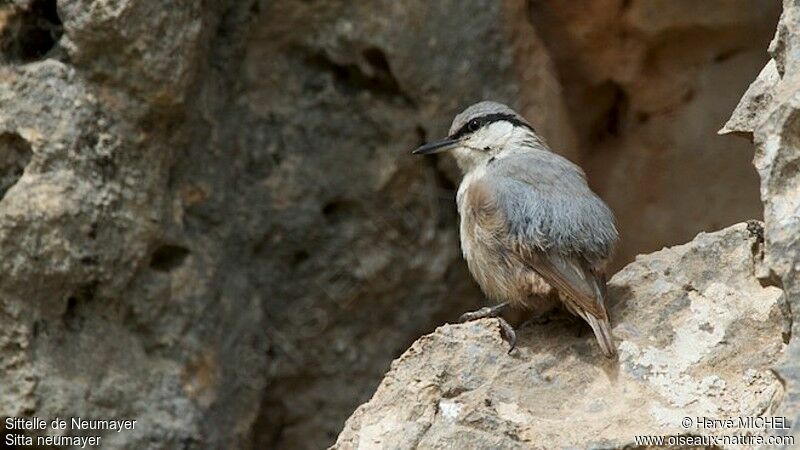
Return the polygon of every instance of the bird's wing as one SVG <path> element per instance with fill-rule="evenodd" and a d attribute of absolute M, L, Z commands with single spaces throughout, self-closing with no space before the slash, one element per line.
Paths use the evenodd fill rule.
<path fill-rule="evenodd" d="M 612 212 L 589 188 L 581 169 L 562 157 L 546 151 L 538 151 L 499 158 L 488 166 L 483 181 L 488 184 L 494 195 L 497 206 L 507 217 L 509 232 L 524 243 L 530 243 L 541 250 L 562 255 L 581 255 L 594 267 L 601 261 L 609 258 L 618 237 Z"/>
<path fill-rule="evenodd" d="M 565 160 L 556 160 L 557 167 L 547 166 L 553 158 L 530 161 L 526 156 L 491 165 L 485 176 L 471 184 L 467 195 L 474 222 L 492 234 L 505 250 L 512 253 L 532 270 L 568 297 L 572 307 L 589 313 L 600 320 L 608 320 L 604 305 L 605 279 L 598 267 L 610 254 L 617 237 L 612 215 L 606 206 L 589 189 L 579 169 Z"/>
<path fill-rule="evenodd" d="M 570 306 L 579 312 L 584 311 L 601 320 L 607 320 L 607 315 L 604 304 L 604 295 L 605 287 L 604 278 L 594 273 L 586 264 L 573 258 L 551 253 L 543 253 L 537 250 L 526 249 L 518 253 L 527 253 L 525 260 L 533 270 L 550 284 L 568 297 L 568 302 L 575 302 Z"/>

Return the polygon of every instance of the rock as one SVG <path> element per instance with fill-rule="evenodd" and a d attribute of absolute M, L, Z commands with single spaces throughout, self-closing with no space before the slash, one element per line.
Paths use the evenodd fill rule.
<path fill-rule="evenodd" d="M 791 417 L 792 423 L 800 423 L 800 345 L 796 337 L 800 331 L 800 242 L 797 237 L 800 226 L 800 149 L 797 142 L 800 137 L 800 61 L 797 51 L 800 45 L 800 5 L 792 1 L 784 1 L 784 8 L 776 34 L 769 47 L 772 58 L 738 105 L 729 123 L 723 130 L 747 134 L 751 136 L 756 148 L 754 163 L 761 179 L 761 198 L 764 205 L 765 239 L 764 267 L 761 272 L 763 283 L 776 285 L 784 289 L 792 316 L 792 339 L 777 371 L 785 381 L 787 393 L 779 412 Z M 790 431 L 796 442 L 800 437 L 800 430 L 796 427 Z"/>
<path fill-rule="evenodd" d="M 775 87 L 780 80 L 775 61 L 771 59 L 764 67 L 756 79 L 747 90 L 728 121 L 718 133 L 723 134 L 735 134 L 750 138 L 752 141 L 753 126 L 761 121 L 760 115 L 768 111 L 773 95 Z"/>
<path fill-rule="evenodd" d="M 80 1 L 61 2 L 59 11 L 63 24 L 65 36 L 60 42 L 73 64 L 79 67 L 91 78 L 102 79 L 105 86 L 128 90 L 134 95 L 165 108 L 183 100 L 183 96 L 198 73 L 197 60 L 205 40 L 201 34 L 204 24 L 204 12 L 200 4 L 194 3 L 166 6 L 161 2 L 149 0 L 127 1 Z M 210 7 L 206 12 L 214 11 Z"/>
<path fill-rule="evenodd" d="M 597 349 L 590 331 L 577 321 L 559 318 L 545 325 L 534 325 L 521 330 L 519 349 L 509 355 L 493 320 L 443 326 L 414 343 L 392 366 L 371 400 L 355 410 L 333 448 L 631 448 L 637 435 L 720 434 L 726 431 L 683 427 L 682 418 L 772 415 L 784 395 L 782 383 L 770 368 L 782 357 L 786 346 L 780 330 L 785 320 L 782 289 L 761 285 L 754 273 L 760 250 L 759 223 L 736 225 L 714 233 L 702 233 L 689 243 L 641 256 L 613 277 L 609 286 L 613 331 L 619 348 L 619 361 L 607 361 Z"/>
<path fill-rule="evenodd" d="M 347 416 L 371 394 L 391 361 L 419 336 L 479 305 L 482 297 L 466 271 L 458 248 L 454 184 L 459 178 L 449 157 L 425 159 L 409 155 L 419 143 L 445 135 L 455 112 L 482 97 L 504 100 L 527 112 L 546 138 L 568 153 L 577 151 L 551 59 L 525 15 L 525 1 L 493 2 L 470 0 L 383 2 L 264 2 L 247 35 L 231 32 L 244 46 L 240 64 L 212 74 L 200 91 L 202 118 L 189 152 L 177 159 L 171 180 L 177 192 L 201 192 L 199 201 L 189 194 L 177 198 L 186 239 L 214 247 L 220 278 L 210 289 L 227 297 L 256 298 L 263 306 L 269 346 L 266 350 L 269 381 L 254 428 L 255 448 L 319 449 L 332 443 Z M 228 52 L 231 44 L 219 42 L 215 51 Z M 239 31 L 244 25 L 227 25 Z"/>
<path fill-rule="evenodd" d="M 776 5 L 741 0 L 697 7 L 686 1 L 659 17 L 642 1 L 591 2 L 592 11 L 544 21 L 535 1 L 438 1 L 223 1 L 183 4 L 141 0 L 9 0 L 0 6 L 0 416 L 81 417 L 139 419 L 139 432 L 104 435 L 108 448 L 319 448 L 332 444 L 347 416 L 373 392 L 388 366 L 414 339 L 484 301 L 459 255 L 453 189 L 459 178 L 450 159 L 413 159 L 407 153 L 421 142 L 444 134 L 455 111 L 484 97 L 507 102 L 521 110 L 556 149 L 588 167 L 590 179 L 617 210 L 627 242 L 623 260 L 649 246 L 681 240 L 712 223 L 742 220 L 759 213 L 754 184 L 747 183 L 746 141 L 738 151 L 708 132 L 762 63 L 761 47 L 771 32 Z M 655 175 L 677 173 L 681 164 L 697 169 L 687 177 L 662 183 Z M 705 199 L 698 192 L 709 164 L 716 175 Z M 699 159 L 697 148 L 716 150 Z"/>
<path fill-rule="evenodd" d="M 169 6 L 149 0 L 60 1 L 20 0 L 0 5 L 0 210 L 0 417 L 24 416 L 138 419 L 137 433 L 108 433 L 102 442 L 110 448 L 318 448 L 331 444 L 348 414 L 369 395 L 390 362 L 415 337 L 478 303 L 481 297 L 462 265 L 457 245 L 452 162 L 412 158 L 408 153 L 422 141 L 445 133 L 454 112 L 485 96 L 509 102 L 527 113 L 543 134 L 566 153 L 578 150 L 551 60 L 525 15 L 525 2 L 450 1 L 375 4 L 231 1 Z"/>
<path fill-rule="evenodd" d="M 205 287 L 210 277 L 208 249 L 171 231 L 172 199 L 167 187 L 175 148 L 186 142 L 185 111 L 178 108 L 198 74 L 192 67 L 197 48 L 206 48 L 209 33 L 194 33 L 197 23 L 184 18 L 181 8 L 166 8 L 147 1 L 82 2 L 83 11 L 48 0 L 32 0 L 0 5 L 0 105 L 0 136 L 2 195 L 0 199 L 0 417 L 21 417 L 137 420 L 136 432 L 100 432 L 104 448 L 174 448 L 241 447 L 247 442 L 265 380 L 265 335 L 261 310 L 250 298 L 232 299 L 209 296 Z M 102 18 L 110 20 L 117 36 L 111 41 L 98 29 L 97 41 L 87 37 Z M 177 30 L 175 36 L 146 30 L 154 23 Z"/>
<path fill-rule="evenodd" d="M 569 2 L 530 1 L 532 21 L 554 59 L 579 140 L 581 160 L 591 184 L 616 213 L 622 238 L 613 270 L 617 270 L 640 253 L 654 251 L 664 246 L 687 242 L 701 230 L 713 230 L 762 215 L 756 186 L 758 181 L 750 163 L 752 151 L 746 140 L 714 135 L 767 58 L 764 49 L 774 30 L 780 9 L 778 3 L 749 0 L 670 1 L 666 0 L 608 0 Z"/>

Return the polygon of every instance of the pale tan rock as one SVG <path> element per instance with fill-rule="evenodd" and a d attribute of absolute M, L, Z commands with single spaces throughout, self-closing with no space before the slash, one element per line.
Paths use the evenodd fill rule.
<path fill-rule="evenodd" d="M 774 32 L 780 10 L 778 3 L 755 0 L 629 0 L 579 0 L 572 2 L 531 0 L 531 18 L 552 55 L 564 83 L 562 88 L 579 136 L 581 162 L 592 185 L 616 213 L 622 237 L 613 267 L 616 271 L 638 254 L 657 250 L 663 246 L 687 242 L 701 230 L 715 230 L 740 221 L 762 217 L 757 187 L 758 179 L 751 166 L 752 150 L 746 140 L 715 135 L 744 91 L 768 59 L 765 48 Z"/>
<path fill-rule="evenodd" d="M 395 448 L 621 448 L 634 443 L 634 436 L 645 434 L 662 435 L 687 433 L 681 422 L 684 417 L 728 417 L 770 414 L 782 399 L 783 387 L 770 368 L 781 358 L 785 345 L 780 329 L 784 321 L 781 288 L 762 286 L 754 275 L 758 255 L 760 226 L 755 222 L 697 236 L 692 242 L 639 257 L 611 280 L 609 290 L 613 327 L 619 350 L 619 362 L 606 360 L 593 343 L 591 334 L 577 321 L 559 320 L 521 330 L 519 350 L 509 355 L 493 320 L 444 326 L 418 340 L 394 363 L 371 400 L 357 409 L 346 424 L 334 449 Z M 723 432 L 690 428 L 692 434 Z"/>
<path fill-rule="evenodd" d="M 800 5 L 793 1 L 783 1 L 784 9 L 774 38 L 769 48 L 773 60 L 762 71 L 738 105 L 726 129 L 751 133 L 755 148 L 754 164 L 761 179 L 761 198 L 764 205 L 765 237 L 765 256 L 760 275 L 764 284 L 773 284 L 784 289 L 787 300 L 787 310 L 791 312 L 791 327 L 786 331 L 793 337 L 776 371 L 785 382 L 787 394 L 779 409 L 779 413 L 787 415 L 794 424 L 800 423 L 800 346 L 796 337 L 800 331 L 800 230 L 800 127 L 800 33 Z M 796 443 L 800 438 L 800 428 L 796 426 L 787 432 L 794 436 Z"/>
<path fill-rule="evenodd" d="M 780 79 L 775 61 L 771 59 L 764 67 L 756 79 L 748 88 L 730 118 L 718 133 L 723 134 L 738 134 L 752 139 L 753 127 L 760 122 L 761 116 L 768 108 L 773 98 L 773 92 Z"/>
<path fill-rule="evenodd" d="M 172 5 L 160 0 L 10 0 L 0 5 L 0 415 L 137 417 L 141 432 L 104 434 L 104 448 L 321 448 L 333 442 L 347 416 L 371 394 L 391 361 L 417 337 L 484 301 L 459 256 L 453 186 L 459 180 L 448 158 L 420 160 L 407 155 L 411 147 L 445 133 L 454 112 L 484 97 L 507 102 L 526 114 L 554 148 L 586 166 L 590 180 L 615 209 L 623 229 L 622 260 L 666 242 L 684 242 L 700 231 L 761 214 L 748 142 L 731 138 L 730 145 L 713 133 L 766 59 L 763 50 L 777 19 L 777 4 L 755 0 L 538 2 L 522 0 L 295 1 L 221 1 Z M 510 403 L 497 408 L 508 420 L 522 420 L 527 413 Z M 540 16 L 537 2 L 560 8 L 566 17 Z"/>

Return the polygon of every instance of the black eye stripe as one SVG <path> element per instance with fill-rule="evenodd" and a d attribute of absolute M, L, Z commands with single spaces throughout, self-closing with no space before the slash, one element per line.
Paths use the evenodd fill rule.
<path fill-rule="evenodd" d="M 453 135 L 449 136 L 450 139 L 458 139 L 467 135 L 489 124 L 500 121 L 506 121 L 515 126 L 521 126 L 529 129 L 535 132 L 534 128 L 514 115 L 505 113 L 492 113 L 472 119 L 459 128 Z"/>

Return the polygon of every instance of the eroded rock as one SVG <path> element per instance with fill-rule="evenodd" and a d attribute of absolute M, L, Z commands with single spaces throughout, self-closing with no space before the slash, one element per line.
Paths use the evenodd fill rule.
<path fill-rule="evenodd" d="M 784 9 L 774 38 L 769 48 L 772 58 L 742 99 L 722 132 L 734 132 L 751 136 L 756 148 L 754 163 L 761 179 L 761 198 L 764 205 L 765 237 L 765 256 L 762 276 L 764 284 L 773 284 L 784 288 L 792 316 L 791 342 L 777 372 L 786 381 L 787 399 L 781 406 L 782 413 L 792 417 L 793 423 L 800 423 L 800 344 L 797 339 L 800 326 L 800 62 L 797 51 L 800 43 L 800 5 L 793 1 L 783 1 Z M 800 430 L 796 425 L 790 432 L 796 440 L 800 438 Z"/>
<path fill-rule="evenodd" d="M 613 328 L 619 350 L 619 361 L 606 361 L 594 345 L 591 333 L 578 322 L 560 319 L 546 325 L 535 325 L 520 331 L 520 349 L 508 356 L 494 320 L 443 326 L 419 340 L 395 362 L 371 400 L 359 408 L 348 421 L 334 448 L 620 448 L 634 444 L 634 435 L 676 435 L 688 432 L 681 422 L 684 417 L 727 417 L 768 415 L 774 412 L 784 394 L 781 382 L 770 368 L 782 357 L 786 346 L 780 330 L 786 318 L 782 310 L 783 294 L 780 288 L 762 285 L 755 275 L 759 238 L 744 223 L 711 234 L 700 233 L 692 242 L 639 257 L 611 279 L 609 290 Z M 692 428 L 689 432 L 699 435 L 726 431 Z"/>
<path fill-rule="evenodd" d="M 159 249 L 187 246 L 170 228 L 172 200 L 168 191 L 170 162 L 186 132 L 182 125 L 186 111 L 176 110 L 197 70 L 172 70 L 194 64 L 196 53 L 191 49 L 204 46 L 207 35 L 196 34 L 195 23 L 178 22 L 179 8 L 161 11 L 164 5 L 146 1 L 94 2 L 79 14 L 63 3 L 66 32 L 52 35 L 52 49 L 29 48 L 32 22 L 46 17 L 30 16 L 38 4 L 47 3 L 49 12 L 57 11 L 55 1 L 26 0 L 1 7 L 0 20 L 2 51 L 16 51 L 0 65 L 0 178 L 3 192 L 0 207 L 0 417 L 74 418 L 138 420 L 136 431 L 99 433 L 108 448 L 240 447 L 246 444 L 259 402 L 257 394 L 265 384 L 262 316 L 246 297 L 244 306 L 233 307 L 203 291 L 208 274 L 204 249 L 191 245 L 190 253 L 164 264 Z M 112 14 L 114 7 L 125 18 L 111 21 L 117 37 L 106 41 L 99 29 L 92 44 L 79 28 Z M 180 36 L 169 42 L 147 29 L 153 21 L 174 28 Z M 72 58 L 65 57 L 66 40 Z M 218 337 L 234 328 L 225 340 Z"/>
<path fill-rule="evenodd" d="M 719 1 L 610 0 L 567 2 L 532 0 L 530 16 L 555 61 L 581 148 L 581 162 L 593 187 L 616 213 L 621 237 L 614 270 L 633 260 L 636 254 L 655 251 L 663 246 L 687 242 L 700 230 L 713 230 L 751 218 L 760 218 L 761 208 L 756 188 L 758 180 L 750 164 L 752 149 L 746 141 L 732 137 L 719 138 L 715 133 L 730 114 L 739 97 L 768 58 L 764 51 L 781 11 L 778 3 L 749 0 Z"/>
<path fill-rule="evenodd" d="M 715 120 L 708 110 L 727 112 L 733 86 L 762 61 L 751 51 L 775 7 L 751 2 L 719 2 L 696 15 L 687 1 L 655 17 L 644 2 L 592 3 L 604 14 L 585 13 L 585 27 L 566 19 L 552 22 L 567 38 L 535 24 L 536 13 L 526 1 L 305 2 L 223 1 L 182 5 L 149 0 L 13 0 L 0 7 L 0 151 L 10 150 L 0 161 L 0 379 L 0 416 L 93 416 L 140 419 L 140 432 L 111 434 L 105 444 L 114 448 L 319 447 L 332 443 L 352 408 L 367 399 L 389 364 L 413 339 L 483 301 L 459 257 L 452 189 L 458 178 L 449 159 L 419 161 L 407 155 L 411 147 L 444 133 L 454 112 L 487 97 L 512 104 L 529 117 L 554 148 L 577 161 L 624 153 L 614 171 L 590 170 L 590 179 L 600 186 L 622 173 L 621 194 L 604 191 L 627 223 L 657 223 L 661 234 L 628 234 L 632 246 L 668 235 L 673 240 L 706 222 L 678 213 L 666 218 L 647 196 L 629 202 L 632 172 L 648 188 L 661 186 L 651 174 L 667 165 L 660 160 L 639 170 L 640 145 L 614 146 L 617 137 L 632 142 L 627 126 L 654 111 L 663 116 L 646 127 L 656 157 L 673 135 L 704 143 L 703 133 L 685 133 Z M 756 202 L 742 199 L 753 189 L 740 176 L 716 186 L 744 207 L 717 202 L 701 209 L 678 194 L 675 202 L 712 216 L 745 218 Z M 727 153 L 706 163 L 738 175 L 741 165 Z M 568 75 L 590 73 L 591 96 L 573 88 Z M 599 147 L 584 135 L 607 128 L 617 133 Z M 678 110 L 683 126 L 666 127 L 665 105 Z M 658 62 L 658 74 L 642 70 L 648 57 Z M 701 50 L 687 55 L 677 50 L 688 41 Z M 695 147 L 683 146 L 687 162 L 695 162 Z M 682 102 L 695 87 L 702 102 Z M 570 44 L 582 39 L 591 44 L 573 53 Z M 633 14 L 617 14 L 629 4 Z"/>

